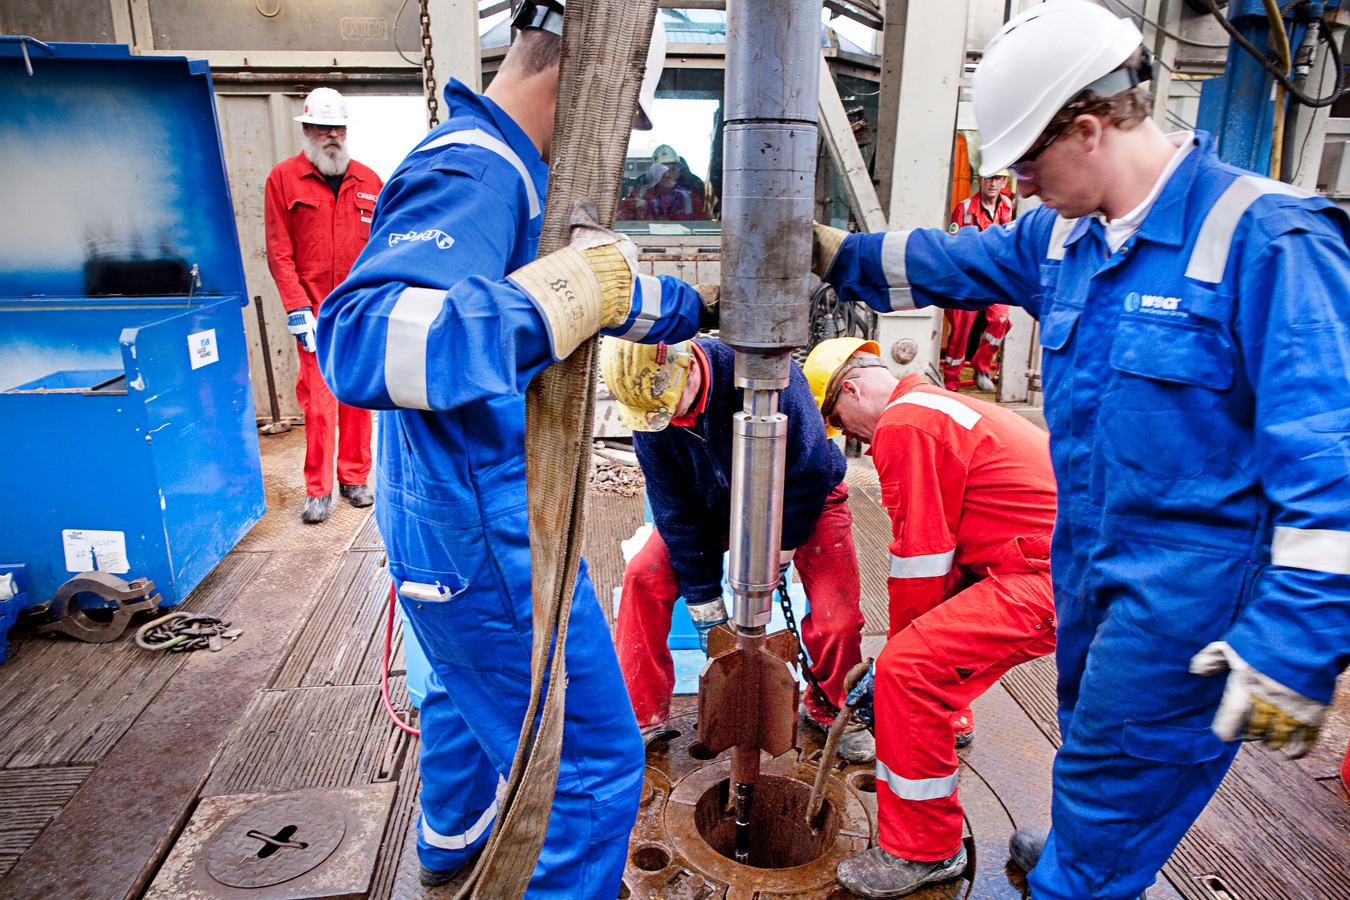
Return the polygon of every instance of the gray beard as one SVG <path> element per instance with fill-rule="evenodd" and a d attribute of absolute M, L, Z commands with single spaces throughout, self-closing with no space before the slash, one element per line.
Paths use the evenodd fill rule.
<path fill-rule="evenodd" d="M 322 141 L 308 140 L 305 145 L 303 152 L 306 157 L 320 174 L 329 177 L 341 175 L 345 173 L 349 165 L 350 157 L 345 145 L 334 148 L 324 148 Z"/>

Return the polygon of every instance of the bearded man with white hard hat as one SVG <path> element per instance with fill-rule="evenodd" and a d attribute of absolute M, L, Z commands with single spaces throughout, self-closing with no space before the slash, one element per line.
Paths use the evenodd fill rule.
<path fill-rule="evenodd" d="M 346 276 L 369 237 L 373 212 L 383 182 L 373 170 L 350 158 L 346 146 L 348 111 L 344 97 L 332 88 L 318 88 L 310 92 L 298 117 L 306 141 L 300 153 L 277 164 L 268 176 L 265 189 L 265 226 L 268 264 L 288 315 L 288 330 L 296 337 L 299 359 L 295 396 L 305 416 L 306 454 L 304 469 L 307 497 L 300 516 L 307 524 L 321 524 L 329 515 L 335 468 L 340 494 L 356 507 L 370 507 L 374 496 L 366 483 L 372 466 L 372 419 L 370 411 L 337 402 L 321 376 L 315 354 L 315 321 L 321 302 Z"/>
<path fill-rule="evenodd" d="M 1058 625 L 1058 713 L 1063 740 L 1054 768 L 1050 834 L 1019 831 L 1011 846 L 1037 900 L 1123 900 L 1141 895 L 1209 800 L 1243 740 L 1262 740 L 1297 757 L 1314 742 L 1339 673 L 1350 660 L 1350 464 L 1345 449 L 1350 420 L 1350 220 L 1330 202 L 1219 161 L 1212 136 L 1200 131 L 1166 135 L 1151 120 L 1140 34 L 1135 25 L 1083 0 L 1050 0 L 1009 21 L 990 43 L 972 82 L 985 174 L 1009 168 L 1023 196 L 1038 194 L 1046 204 L 1003 228 L 851 235 L 817 225 L 814 270 L 848 298 L 885 310 L 934 305 L 1020 304 L 1039 319 L 1045 408 L 1060 499 L 1051 555 Z"/>

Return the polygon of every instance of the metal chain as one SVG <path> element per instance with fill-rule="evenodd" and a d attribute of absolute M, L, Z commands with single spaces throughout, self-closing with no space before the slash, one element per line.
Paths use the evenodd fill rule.
<path fill-rule="evenodd" d="M 200 649 L 221 650 L 225 642 L 237 638 L 243 630 L 231 628 L 229 622 L 213 616 L 183 612 L 173 612 L 142 625 L 135 634 L 135 643 L 144 649 L 155 651 L 162 650 L 177 653 Z"/>
<path fill-rule="evenodd" d="M 832 719 L 838 715 L 840 709 L 832 703 L 819 683 L 809 665 L 804 646 L 799 634 L 792 609 L 788 590 L 787 575 L 785 572 L 778 587 L 779 599 L 787 627 L 797 643 L 797 661 L 800 669 L 808 684 L 808 690 L 820 706 Z"/>
<path fill-rule="evenodd" d="M 430 127 L 434 129 L 439 123 L 438 113 L 437 84 L 434 74 L 434 66 L 432 52 L 432 40 L 430 32 L 430 22 L 428 8 L 429 0 L 419 0 L 420 10 L 421 38 L 424 54 L 423 62 L 424 76 L 424 88 L 426 93 Z"/>

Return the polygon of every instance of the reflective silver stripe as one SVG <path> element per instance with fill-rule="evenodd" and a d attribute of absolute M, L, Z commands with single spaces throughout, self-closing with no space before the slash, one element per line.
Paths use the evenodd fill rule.
<path fill-rule="evenodd" d="M 1334 574 L 1350 575 L 1350 532 L 1334 530 L 1306 529 L 1279 526 L 1274 529 L 1272 548 L 1272 564 Z"/>
<path fill-rule="evenodd" d="M 900 579 L 923 578 L 943 576 L 953 569 L 955 549 L 942 553 L 909 557 L 890 556 L 890 577 Z"/>
<path fill-rule="evenodd" d="M 498 802 L 495 798 L 490 805 L 468 830 L 458 835 L 442 835 L 431 828 L 423 814 L 421 823 L 422 829 L 422 836 L 431 846 L 447 850 L 463 849 L 471 845 L 491 826 L 498 809 Z"/>
<path fill-rule="evenodd" d="M 906 247 L 911 231 L 907 230 L 887 233 L 883 239 L 880 254 L 880 263 L 883 274 L 890 288 L 889 297 L 891 310 L 907 310 L 915 307 L 907 276 L 905 258 Z"/>
<path fill-rule="evenodd" d="M 950 366 L 954 366 L 960 364 L 964 362 L 964 358 L 945 357 L 944 360 L 946 364 Z"/>
<path fill-rule="evenodd" d="M 1078 220 L 1078 218 L 1066 219 L 1058 215 L 1052 230 L 1046 255 L 1046 259 L 1061 260 L 1065 257 L 1066 242 Z"/>
<path fill-rule="evenodd" d="M 913 801 L 925 801 L 949 798 L 958 788 L 958 774 L 955 770 L 948 776 L 920 779 L 908 779 L 891 772 L 878 757 L 874 771 L 878 781 L 884 781 L 892 793 L 898 798 Z"/>
<path fill-rule="evenodd" d="M 939 395 L 918 391 L 914 391 L 899 398 L 887 405 L 886 410 L 901 404 L 917 405 L 944 413 L 965 429 L 971 430 L 983 415 L 950 395 Z"/>
<path fill-rule="evenodd" d="M 447 292 L 443 290 L 424 288 L 406 288 L 399 297 L 389 315 L 385 354 L 385 374 L 386 390 L 395 405 L 403 408 L 430 409 L 427 393 L 426 369 L 429 332 L 433 324 L 442 311 Z"/>
<path fill-rule="evenodd" d="M 634 293 L 635 317 L 627 329 L 621 332 L 613 331 L 614 335 L 630 341 L 639 341 L 648 335 L 662 315 L 662 286 L 658 277 L 650 275 L 637 275 L 637 289 Z"/>
<path fill-rule="evenodd" d="M 1003 341 L 1003 337 L 991 337 L 987 330 L 982 334 L 982 340 L 997 348 Z"/>
<path fill-rule="evenodd" d="M 1201 227 L 1191 254 L 1185 276 L 1201 281 L 1218 284 L 1223 277 L 1236 227 L 1252 203 L 1266 194 L 1277 194 L 1300 197 L 1312 197 L 1308 192 L 1287 184 L 1258 176 L 1248 175 L 1236 178 L 1210 209 Z"/>
<path fill-rule="evenodd" d="M 530 173 L 521 159 L 510 147 L 499 139 L 479 129 L 470 129 L 446 134 L 418 148 L 419 151 L 431 150 L 452 144 L 471 145 L 483 147 L 499 155 L 516 169 L 523 179 L 528 194 L 530 218 L 534 218 L 541 214 L 541 204 Z"/>

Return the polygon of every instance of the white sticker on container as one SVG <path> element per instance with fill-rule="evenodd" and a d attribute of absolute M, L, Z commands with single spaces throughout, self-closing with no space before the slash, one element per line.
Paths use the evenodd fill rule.
<path fill-rule="evenodd" d="M 127 556 L 125 533 L 117 531 L 81 530 L 68 529 L 62 531 L 66 569 L 70 572 L 102 571 L 117 574 L 126 574 L 130 568 Z"/>
<path fill-rule="evenodd" d="M 191 368 L 196 369 L 205 365 L 218 361 L 219 355 L 216 341 L 215 330 L 211 330 L 190 334 L 188 340 Z"/>

